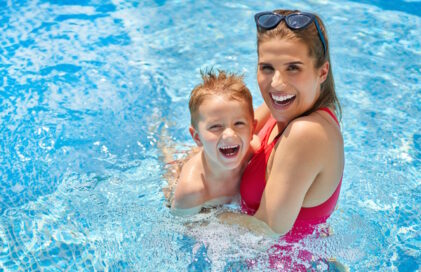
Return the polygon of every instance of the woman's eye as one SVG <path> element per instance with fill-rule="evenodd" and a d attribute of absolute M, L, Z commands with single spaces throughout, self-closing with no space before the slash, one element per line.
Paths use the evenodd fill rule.
<path fill-rule="evenodd" d="M 260 70 L 267 73 L 274 71 L 274 70 L 273 66 L 264 64 L 260 66 Z"/>
<path fill-rule="evenodd" d="M 298 71 L 300 69 L 299 66 L 295 65 L 291 64 L 293 65 L 289 65 L 287 68 L 288 71 Z"/>

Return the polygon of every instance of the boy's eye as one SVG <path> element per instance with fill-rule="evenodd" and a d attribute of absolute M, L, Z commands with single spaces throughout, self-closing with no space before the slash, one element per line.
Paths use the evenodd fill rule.
<path fill-rule="evenodd" d="M 237 121 L 236 123 L 235 121 L 235 126 L 242 126 L 246 124 L 244 121 Z"/>
<path fill-rule="evenodd" d="M 223 127 L 221 126 L 223 125 L 215 124 L 217 125 L 212 125 L 208 128 L 211 130 L 217 130 Z"/>

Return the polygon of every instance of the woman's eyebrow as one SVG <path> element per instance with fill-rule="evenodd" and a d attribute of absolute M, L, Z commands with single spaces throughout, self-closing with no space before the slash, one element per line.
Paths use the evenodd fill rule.
<path fill-rule="evenodd" d="M 300 61 L 291 61 L 293 62 L 288 62 L 283 65 L 303 65 L 304 63 Z"/>
<path fill-rule="evenodd" d="M 301 65 L 305 64 L 301 61 L 290 61 L 292 62 L 287 62 L 282 65 Z M 259 62 L 258 65 L 272 65 L 271 63 L 261 62 Z"/>

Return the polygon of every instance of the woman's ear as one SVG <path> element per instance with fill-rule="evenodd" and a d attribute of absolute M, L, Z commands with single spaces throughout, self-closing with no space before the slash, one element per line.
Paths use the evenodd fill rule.
<path fill-rule="evenodd" d="M 203 146 L 202 145 L 199 135 L 195 128 L 192 126 L 189 127 L 189 131 L 190 133 L 192 138 L 199 147 Z"/>
<path fill-rule="evenodd" d="M 330 65 L 328 61 L 327 61 L 319 68 L 319 72 L 320 84 L 324 82 L 326 79 L 328 75 L 329 71 L 329 67 Z"/>

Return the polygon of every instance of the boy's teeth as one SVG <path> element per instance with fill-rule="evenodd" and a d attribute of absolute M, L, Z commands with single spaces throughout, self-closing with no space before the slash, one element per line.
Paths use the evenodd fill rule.
<path fill-rule="evenodd" d="M 274 101 L 275 100 L 277 102 L 281 102 L 285 101 L 294 97 L 296 95 L 281 95 L 271 94 L 271 95 Z"/>
<path fill-rule="evenodd" d="M 227 146 L 219 147 L 220 152 L 225 156 L 234 156 L 239 150 L 240 145 L 234 145 L 230 146 Z"/>
<path fill-rule="evenodd" d="M 232 146 L 227 146 L 219 147 L 222 149 L 230 149 L 238 147 L 238 145 L 234 145 Z"/>

